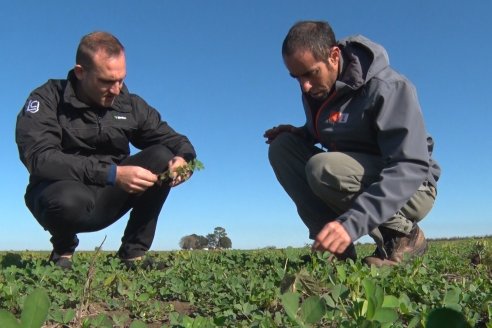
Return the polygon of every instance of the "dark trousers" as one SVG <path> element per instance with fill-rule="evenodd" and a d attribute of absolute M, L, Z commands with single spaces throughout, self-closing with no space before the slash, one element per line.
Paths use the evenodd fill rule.
<path fill-rule="evenodd" d="M 77 233 L 98 231 L 107 227 L 122 217 L 131 209 L 129 219 L 122 238 L 122 244 L 117 254 L 122 258 L 131 258 L 143 255 L 151 246 L 155 233 L 158 217 L 162 207 L 170 191 L 170 187 L 166 185 L 155 185 L 140 194 L 130 194 L 115 186 L 103 186 L 87 185 L 79 181 L 68 180 L 45 181 L 30 189 L 25 196 L 26 205 L 43 228 L 50 232 L 54 251 L 60 254 L 67 253 L 73 253 L 78 245 Z M 167 170 L 168 161 L 175 156 L 166 146 L 154 145 L 124 160 L 120 165 L 131 165 L 143 167 L 157 174 Z"/>

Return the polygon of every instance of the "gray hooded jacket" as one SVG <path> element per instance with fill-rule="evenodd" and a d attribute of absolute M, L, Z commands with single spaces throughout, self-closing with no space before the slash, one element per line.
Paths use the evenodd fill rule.
<path fill-rule="evenodd" d="M 435 187 L 440 174 L 440 168 L 432 158 L 433 141 L 426 131 L 415 89 L 411 82 L 390 67 L 388 57 L 384 48 L 362 36 L 354 36 L 340 41 L 339 46 L 342 52 L 341 71 L 332 91 L 327 100 L 319 106 L 308 94 L 303 94 L 303 102 L 307 120 L 305 126 L 315 143 L 319 143 L 329 151 L 358 152 L 381 156 L 385 164 L 378 181 L 366 188 L 354 201 L 350 209 L 337 218 L 344 226 L 353 240 L 357 239 L 391 218 L 415 193 L 425 181 Z"/>

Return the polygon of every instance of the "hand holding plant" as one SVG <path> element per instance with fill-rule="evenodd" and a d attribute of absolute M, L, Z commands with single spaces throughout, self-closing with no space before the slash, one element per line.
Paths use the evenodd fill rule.
<path fill-rule="evenodd" d="M 171 187 L 175 187 L 188 179 L 192 175 L 195 170 L 200 170 L 204 168 L 203 163 L 196 159 L 193 160 L 187 163 L 182 157 L 177 156 L 170 160 L 168 167 L 170 167 L 166 171 L 158 175 L 159 183 L 168 183 Z"/>

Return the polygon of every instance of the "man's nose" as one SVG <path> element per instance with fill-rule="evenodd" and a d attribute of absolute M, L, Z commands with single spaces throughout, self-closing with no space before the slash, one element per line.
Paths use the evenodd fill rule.
<path fill-rule="evenodd" d="M 114 95 L 119 95 L 120 92 L 122 87 L 123 83 L 119 81 L 116 81 L 111 87 L 109 91 Z"/>
<path fill-rule="evenodd" d="M 307 79 L 300 79 L 299 82 L 303 91 L 303 92 L 308 93 L 312 87 L 312 86 L 309 80 Z"/>

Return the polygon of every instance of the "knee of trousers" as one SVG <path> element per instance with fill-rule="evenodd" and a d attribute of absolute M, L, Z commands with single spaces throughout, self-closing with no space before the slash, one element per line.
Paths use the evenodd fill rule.
<path fill-rule="evenodd" d="M 317 196 L 324 196 L 331 191 L 338 193 L 341 192 L 354 193 L 360 191 L 361 186 L 359 181 L 356 179 L 356 175 L 345 167 L 338 153 L 327 153 L 323 153 L 312 156 L 307 163 L 305 168 L 307 181 L 310 187 Z"/>
<path fill-rule="evenodd" d="M 141 166 L 155 173 L 160 173 L 167 169 L 168 163 L 175 155 L 168 147 L 161 145 L 153 145 L 126 159 L 122 164 L 129 165 L 136 165 Z"/>
<path fill-rule="evenodd" d="M 275 167 L 276 164 L 283 163 L 287 160 L 287 161 L 295 155 L 297 150 L 303 147 L 306 147 L 302 142 L 301 138 L 291 133 L 284 132 L 278 135 L 271 143 L 269 147 L 268 153 L 268 157 L 271 165 Z"/>
<path fill-rule="evenodd" d="M 77 225 L 77 222 L 85 219 L 95 205 L 95 201 L 94 197 L 90 191 L 84 188 L 75 188 L 60 188 L 56 190 L 52 188 L 46 190 L 40 194 L 37 203 L 35 216 L 43 227 L 48 230 L 57 229 L 64 227 L 69 228 Z"/>

